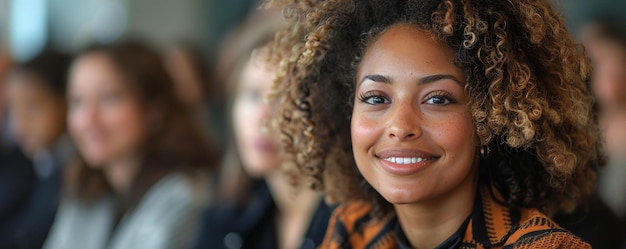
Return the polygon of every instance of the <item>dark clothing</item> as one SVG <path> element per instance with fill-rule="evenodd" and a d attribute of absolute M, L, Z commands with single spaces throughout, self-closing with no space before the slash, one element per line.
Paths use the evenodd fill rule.
<path fill-rule="evenodd" d="M 0 232 L 2 235 L 2 241 L 0 241 L 0 248 L 6 249 L 10 248 L 21 249 L 41 248 L 47 236 L 55 216 L 59 202 L 61 181 L 61 171 L 55 171 L 45 179 L 41 179 L 36 182 L 28 200 L 19 212 L 4 226 Z"/>
<path fill-rule="evenodd" d="M 461 246 L 463 237 L 469 223 L 470 217 L 468 217 L 465 221 L 453 235 L 449 237 L 443 242 L 434 249 L 456 249 Z M 396 222 L 395 229 L 396 238 L 399 249 L 410 249 L 412 248 L 401 227 L 396 217 L 396 219 L 392 222 Z"/>
<path fill-rule="evenodd" d="M 253 196 L 250 202 L 245 207 L 238 207 L 231 205 L 218 205 L 210 208 L 206 211 L 202 221 L 200 232 L 195 248 L 199 249 L 210 248 L 222 248 L 226 249 L 241 248 L 249 249 L 256 248 L 262 249 L 269 248 L 278 248 L 278 239 L 276 219 L 278 211 L 267 186 L 265 182 L 259 181 L 253 184 Z M 301 246 L 302 249 L 310 249 L 317 248 L 321 243 L 325 233 L 333 208 L 326 205 L 324 201 L 320 199 L 320 203 L 312 218 Z"/>
<path fill-rule="evenodd" d="M 587 202 L 579 206 L 573 213 L 569 214 L 562 213 L 558 214 L 553 218 L 555 222 L 565 229 L 570 231 L 585 241 L 591 244 L 592 248 L 613 249 L 620 249 L 624 236 L 624 229 L 620 223 L 618 218 L 605 202 L 600 199 L 596 196 L 592 196 Z"/>
<path fill-rule="evenodd" d="M 48 151 L 43 151 L 37 154 L 33 162 L 22 166 L 32 172 L 32 181 L 28 182 L 30 186 L 27 198 L 19 205 L 19 209 L 14 213 L 0 225 L 0 248 L 5 249 L 30 249 L 41 248 L 48 235 L 49 230 L 53 223 L 60 200 L 62 184 L 62 168 L 74 152 L 68 138 L 62 138 Z"/>
<path fill-rule="evenodd" d="M 8 220 L 12 219 L 27 201 L 36 180 L 35 172 L 31 164 L 18 148 L 14 147 L 10 148 L 0 148 L 0 245 L 7 240 L 7 235 L 3 231 L 7 224 Z"/>

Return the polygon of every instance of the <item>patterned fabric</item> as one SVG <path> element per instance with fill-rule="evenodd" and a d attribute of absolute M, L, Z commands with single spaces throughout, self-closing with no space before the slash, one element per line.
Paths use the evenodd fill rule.
<path fill-rule="evenodd" d="M 488 188 L 481 188 L 477 196 L 470 219 L 464 234 L 462 242 L 459 248 L 465 249 L 475 248 L 479 249 L 486 248 L 518 249 L 535 248 L 591 248 L 591 246 L 557 225 L 549 218 L 535 209 L 511 209 L 497 203 L 492 197 Z M 395 230 L 397 220 L 394 216 L 383 219 L 376 219 L 370 214 L 371 206 L 363 202 L 355 202 L 337 208 L 331 218 L 324 242 L 320 248 L 325 249 L 346 249 L 350 248 L 379 249 L 385 249 L 398 248 L 397 237 Z"/>

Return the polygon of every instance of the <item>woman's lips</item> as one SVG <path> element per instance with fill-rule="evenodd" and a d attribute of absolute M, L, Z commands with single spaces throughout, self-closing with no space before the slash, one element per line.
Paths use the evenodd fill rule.
<path fill-rule="evenodd" d="M 393 174 L 400 175 L 409 175 L 417 172 L 431 164 L 440 157 L 436 155 L 425 151 L 414 149 L 387 149 L 376 153 L 376 157 L 379 159 L 385 170 Z"/>
<path fill-rule="evenodd" d="M 255 139 L 253 143 L 253 146 L 256 150 L 264 152 L 271 152 L 275 150 L 275 148 L 274 144 L 271 140 L 264 138 L 257 138 L 259 139 Z"/>

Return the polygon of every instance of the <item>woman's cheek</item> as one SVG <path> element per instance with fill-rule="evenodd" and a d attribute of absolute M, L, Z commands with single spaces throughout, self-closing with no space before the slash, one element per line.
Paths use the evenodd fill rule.
<path fill-rule="evenodd" d="M 367 152 L 370 147 L 374 145 L 379 138 L 382 130 L 383 130 L 383 124 L 380 120 L 368 118 L 368 117 L 364 115 L 357 114 L 353 116 L 351 127 L 352 142 L 355 153 L 362 153 Z"/>

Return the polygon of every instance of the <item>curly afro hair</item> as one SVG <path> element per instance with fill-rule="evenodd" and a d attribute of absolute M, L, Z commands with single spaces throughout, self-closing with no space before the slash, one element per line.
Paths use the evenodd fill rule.
<path fill-rule="evenodd" d="M 591 68 L 580 47 L 572 38 L 559 15 L 548 0 L 513 1 L 509 0 L 305 0 L 294 0 L 284 8 L 284 16 L 291 25 L 278 33 L 270 48 L 270 60 L 280 66 L 270 98 L 279 103 L 279 113 L 274 119 L 274 127 L 280 130 L 287 167 L 292 173 L 309 176 L 311 188 L 326 191 L 331 199 L 342 202 L 360 200 L 373 203 L 375 215 L 385 215 L 391 211 L 390 205 L 366 182 L 357 169 L 352 155 L 350 133 L 350 120 L 355 87 L 355 73 L 361 57 L 370 42 L 395 23 L 408 23 L 427 31 L 455 50 L 455 63 L 466 75 L 465 93 L 470 99 L 469 107 L 475 124 L 476 146 L 488 146 L 491 152 L 489 157 L 480 161 L 481 182 L 495 187 L 502 203 L 515 208 L 537 208 L 549 215 L 558 210 L 570 210 L 594 188 L 596 166 L 603 162 L 599 129 L 593 109 L 594 101 L 586 83 Z"/>

